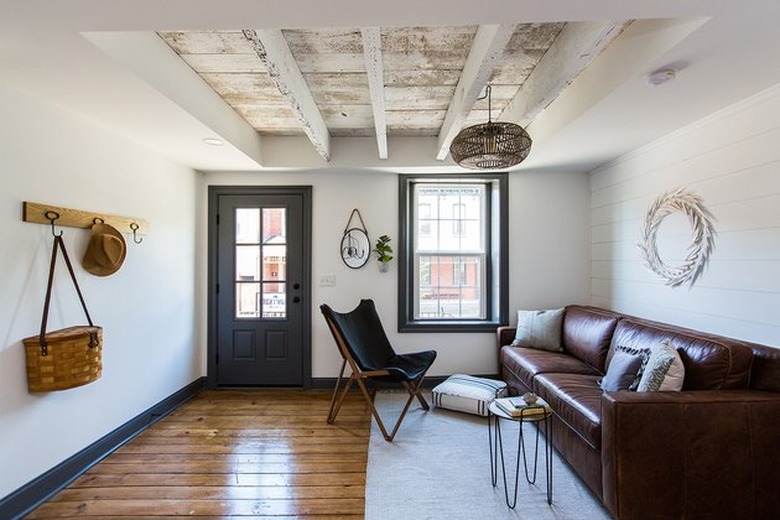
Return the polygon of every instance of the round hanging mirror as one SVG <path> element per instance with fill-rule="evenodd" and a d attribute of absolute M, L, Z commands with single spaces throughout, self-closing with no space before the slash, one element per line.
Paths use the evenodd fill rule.
<path fill-rule="evenodd" d="M 358 269 L 365 265 L 369 258 L 370 254 L 370 247 L 368 235 L 364 229 L 358 228 L 350 228 L 344 232 L 341 242 L 340 249 L 342 259 L 347 266 L 353 269 Z"/>

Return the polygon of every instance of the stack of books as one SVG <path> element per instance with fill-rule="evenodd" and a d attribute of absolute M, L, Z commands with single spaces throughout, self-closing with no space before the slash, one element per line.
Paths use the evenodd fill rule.
<path fill-rule="evenodd" d="M 547 414 L 551 413 L 551 409 L 545 401 L 538 399 L 535 403 L 531 404 L 526 403 L 522 397 L 508 397 L 504 398 L 496 398 L 495 402 L 499 409 L 512 417 L 535 418 L 542 418 Z"/>

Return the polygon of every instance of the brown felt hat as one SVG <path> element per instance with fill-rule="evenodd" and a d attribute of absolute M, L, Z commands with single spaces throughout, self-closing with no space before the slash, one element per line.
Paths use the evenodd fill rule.
<path fill-rule="evenodd" d="M 90 240 L 82 261 L 82 265 L 86 271 L 97 276 L 108 276 L 119 270 L 126 258 L 126 244 L 123 236 L 118 230 L 108 224 L 96 223 L 91 228 Z"/>

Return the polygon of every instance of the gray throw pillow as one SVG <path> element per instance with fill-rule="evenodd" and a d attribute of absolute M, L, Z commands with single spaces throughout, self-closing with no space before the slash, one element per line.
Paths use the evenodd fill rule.
<path fill-rule="evenodd" d="M 515 346 L 522 346 L 552 351 L 562 351 L 561 340 L 564 308 L 545 310 L 518 310 L 518 322 L 515 339 L 511 345 Z"/>
<path fill-rule="evenodd" d="M 640 365 L 631 384 L 629 386 L 628 390 L 636 391 L 637 389 L 649 357 L 651 348 L 628 347 L 623 345 L 616 345 L 613 347 L 614 351 L 614 355 L 618 353 L 624 353 L 634 357 L 638 357 L 640 360 Z"/>
<path fill-rule="evenodd" d="M 605 375 L 600 382 L 600 387 L 605 391 L 610 391 L 629 390 L 637 376 L 643 361 L 642 357 L 636 355 L 632 355 L 626 352 L 616 351 L 611 360 L 609 366 Z"/>

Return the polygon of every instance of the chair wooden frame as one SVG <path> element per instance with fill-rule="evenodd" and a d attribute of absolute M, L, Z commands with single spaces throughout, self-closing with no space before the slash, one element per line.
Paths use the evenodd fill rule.
<path fill-rule="evenodd" d="M 400 381 L 410 395 L 401 413 L 389 434 L 374 404 L 376 389 L 369 389 L 365 382 L 372 379 L 392 376 L 389 370 L 380 370 L 366 371 L 362 370 L 350 352 L 342 335 L 333 322 L 326 315 L 326 321 L 335 340 L 343 360 L 340 371 L 333 393 L 327 420 L 327 424 L 333 424 L 344 400 L 352 385 L 356 383 L 369 406 L 378 426 L 386 441 L 392 442 L 414 399 L 418 399 L 422 408 L 426 411 L 430 409 L 429 404 L 421 392 L 421 384 L 424 378 L 425 374 L 412 381 Z M 352 372 L 344 387 L 339 391 L 348 364 Z M 378 385 L 379 381 L 373 380 Z"/>

